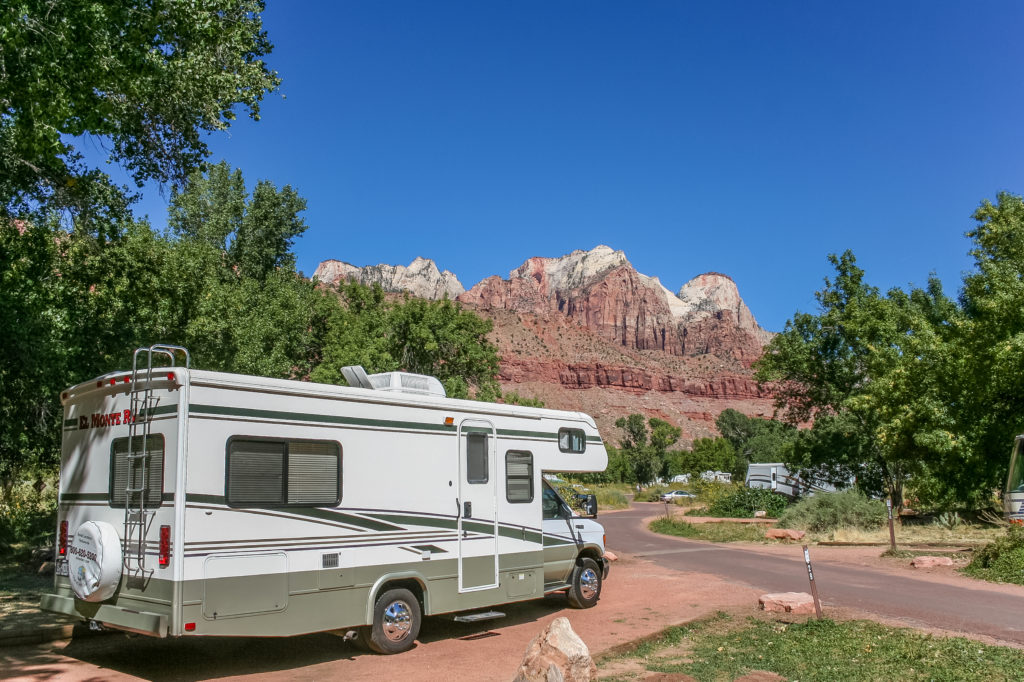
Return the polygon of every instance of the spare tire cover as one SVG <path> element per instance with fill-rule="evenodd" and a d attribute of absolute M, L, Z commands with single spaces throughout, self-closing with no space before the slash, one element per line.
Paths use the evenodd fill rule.
<path fill-rule="evenodd" d="M 68 549 L 69 579 L 74 593 L 83 601 L 98 602 L 108 599 L 115 593 L 120 582 L 122 570 L 122 554 L 121 541 L 114 526 L 105 522 L 88 521 L 80 525 Z"/>

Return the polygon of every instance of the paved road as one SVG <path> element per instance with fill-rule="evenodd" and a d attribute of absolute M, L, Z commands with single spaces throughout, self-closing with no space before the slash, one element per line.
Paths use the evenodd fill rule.
<path fill-rule="evenodd" d="M 969 588 L 904 577 L 861 567 L 814 560 L 812 552 L 812 565 L 823 604 L 857 609 L 865 612 L 946 630 L 983 635 L 1024 646 L 1024 589 L 1017 594 L 980 587 L 972 582 Z M 642 519 L 663 513 L 663 506 L 656 503 L 634 503 L 630 510 L 602 516 L 600 520 L 606 528 L 609 548 L 637 555 L 671 569 L 707 573 L 768 592 L 809 591 L 806 567 L 798 548 L 791 559 L 723 545 L 715 545 L 656 535 L 643 528 Z"/>

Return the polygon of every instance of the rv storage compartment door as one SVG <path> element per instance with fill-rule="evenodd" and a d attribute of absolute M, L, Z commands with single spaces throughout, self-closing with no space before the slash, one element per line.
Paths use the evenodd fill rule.
<path fill-rule="evenodd" d="M 211 556 L 205 560 L 203 615 L 209 619 L 236 617 L 281 611 L 288 605 L 288 587 L 287 558 L 284 553 L 266 553 L 253 555 Z"/>

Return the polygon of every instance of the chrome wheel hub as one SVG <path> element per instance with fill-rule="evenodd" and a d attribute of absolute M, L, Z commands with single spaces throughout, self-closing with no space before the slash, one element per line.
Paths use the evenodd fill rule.
<path fill-rule="evenodd" d="M 401 641 L 407 637 L 409 633 L 411 625 L 411 613 L 408 604 L 401 600 L 391 602 L 384 611 L 382 627 L 384 636 L 389 640 L 393 642 L 397 642 Z"/>
<path fill-rule="evenodd" d="M 583 598 L 589 601 L 597 594 L 599 586 L 599 577 L 593 569 L 588 567 L 583 570 L 580 575 L 580 593 Z"/>

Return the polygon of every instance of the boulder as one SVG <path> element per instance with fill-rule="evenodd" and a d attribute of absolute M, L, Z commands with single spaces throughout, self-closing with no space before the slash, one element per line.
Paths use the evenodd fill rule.
<path fill-rule="evenodd" d="M 753 517 L 756 518 L 766 518 L 767 516 L 767 512 L 763 510 L 757 510 L 759 511 L 755 511 Z"/>
<path fill-rule="evenodd" d="M 940 556 L 918 556 L 912 560 L 911 565 L 916 568 L 930 568 L 938 566 L 953 566 L 953 561 L 950 557 Z"/>
<path fill-rule="evenodd" d="M 791 529 L 786 529 L 775 528 L 765 531 L 765 537 L 769 539 L 800 540 L 805 536 L 805 532 Z"/>
<path fill-rule="evenodd" d="M 606 560 L 613 562 L 618 560 L 618 556 L 610 551 L 606 550 L 603 555 Z"/>
<path fill-rule="evenodd" d="M 536 637 L 530 642 L 513 682 L 588 682 L 597 678 L 597 669 L 586 645 L 572 629 L 567 617 L 560 617 L 555 619 Z"/>
<path fill-rule="evenodd" d="M 774 593 L 762 595 L 759 599 L 759 605 L 761 609 L 771 612 L 781 612 L 797 614 L 815 614 L 815 609 L 812 595 L 805 593 L 787 592 L 785 593 Z"/>

